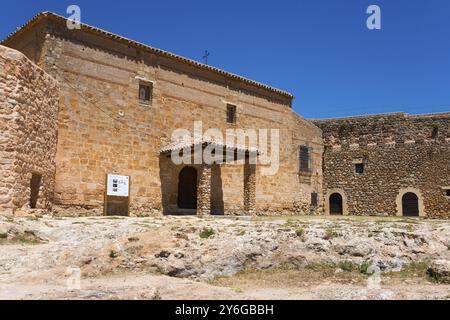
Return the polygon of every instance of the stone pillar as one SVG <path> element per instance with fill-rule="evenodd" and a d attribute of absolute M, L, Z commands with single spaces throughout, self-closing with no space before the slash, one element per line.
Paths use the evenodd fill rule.
<path fill-rule="evenodd" d="M 211 165 L 203 165 L 200 175 L 199 179 L 198 188 L 198 204 L 197 215 L 199 216 L 210 215 L 211 213 Z"/>
<path fill-rule="evenodd" d="M 244 168 L 244 210 L 247 215 L 256 215 L 256 164 L 251 164 L 248 157 L 246 157 Z"/>

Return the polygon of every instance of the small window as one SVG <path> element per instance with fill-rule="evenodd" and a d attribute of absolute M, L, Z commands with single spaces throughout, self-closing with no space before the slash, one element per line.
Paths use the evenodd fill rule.
<path fill-rule="evenodd" d="M 318 193 L 314 192 L 312 193 L 311 194 L 311 206 L 316 207 L 318 206 Z"/>
<path fill-rule="evenodd" d="M 227 107 L 227 123 L 231 123 L 232 124 L 236 123 L 236 109 L 237 109 L 235 105 L 228 104 Z"/>
<path fill-rule="evenodd" d="M 446 192 L 446 196 L 449 197 L 450 197 L 450 189 L 447 189 Z"/>
<path fill-rule="evenodd" d="M 152 98 L 153 84 L 149 83 L 145 83 L 147 84 L 140 84 L 139 87 L 139 102 L 145 104 L 151 105 L 152 103 Z"/>
<path fill-rule="evenodd" d="M 300 146 L 300 152 L 299 157 L 300 165 L 299 165 L 301 173 L 302 172 L 310 172 L 311 170 L 311 148 L 307 146 Z"/>
<path fill-rule="evenodd" d="M 363 174 L 364 172 L 364 164 L 362 163 L 359 163 L 355 164 L 355 172 L 358 174 Z"/>

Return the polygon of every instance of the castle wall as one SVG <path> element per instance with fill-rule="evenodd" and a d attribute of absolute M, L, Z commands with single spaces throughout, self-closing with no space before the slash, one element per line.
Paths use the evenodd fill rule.
<path fill-rule="evenodd" d="M 57 82 L 18 51 L 0 46 L 0 213 L 12 214 L 15 210 L 30 207 L 31 191 L 35 187 L 36 209 L 50 210 L 53 200 L 55 171 L 55 160 L 57 137 L 57 116 L 59 96 L 59 91 Z M 33 185 L 31 181 L 34 173 L 35 177 Z"/>
<path fill-rule="evenodd" d="M 85 208 L 102 215 L 105 189 L 105 174 L 110 173 L 131 175 L 131 215 L 159 214 L 164 208 L 176 205 L 179 168 L 175 168 L 160 157 L 160 148 L 169 142 L 174 129 L 183 128 L 193 131 L 195 121 L 202 121 L 203 129 L 218 128 L 224 132 L 228 129 L 280 129 L 280 168 L 274 176 L 262 175 L 262 165 L 257 165 L 256 180 L 256 204 L 258 212 L 267 214 L 286 213 L 310 213 L 311 192 L 317 192 L 321 199 L 322 167 L 322 148 L 321 131 L 311 123 L 295 114 L 290 107 L 291 99 L 275 93 L 165 57 L 140 50 L 89 32 L 71 31 L 53 24 L 41 47 L 41 65 L 61 83 L 61 99 L 58 120 L 59 136 L 56 160 L 57 165 L 56 174 L 55 201 L 58 210 L 66 214 Z M 244 165 L 220 165 L 220 177 L 215 175 L 212 192 L 213 208 L 223 206 L 226 214 L 242 214 L 244 210 Z M 300 144 L 309 144 L 313 149 L 313 171 L 305 175 L 299 175 L 298 149 Z M 139 104 L 138 93 L 140 78 L 153 82 L 153 101 L 150 106 Z M 237 124 L 226 123 L 226 108 L 228 102 L 237 105 Z M 15 46 L 21 42 L 19 37 L 7 45 Z"/>
<path fill-rule="evenodd" d="M 450 200 L 445 189 L 450 187 L 450 114 L 439 114 L 415 116 L 398 113 L 391 114 L 324 120 L 318 120 L 314 122 L 322 129 L 325 147 L 324 158 L 324 194 L 327 202 L 333 192 L 340 192 L 346 199 L 346 213 L 353 215 L 389 215 L 393 216 L 402 214 L 402 195 L 409 191 L 415 193 L 419 199 L 420 215 L 430 217 L 450 216 Z M 364 173 L 358 174 L 355 170 L 356 163 L 364 163 Z"/>

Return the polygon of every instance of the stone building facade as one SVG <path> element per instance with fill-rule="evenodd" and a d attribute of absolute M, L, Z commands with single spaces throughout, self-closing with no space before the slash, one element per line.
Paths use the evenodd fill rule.
<path fill-rule="evenodd" d="M 0 212 L 10 213 L 27 206 L 50 209 L 57 215 L 127 214 L 137 216 L 168 214 L 229 215 L 288 214 L 417 215 L 431 217 L 450 216 L 450 114 L 414 116 L 395 114 L 312 121 L 302 118 L 291 109 L 293 97 L 290 93 L 82 24 L 80 29 L 68 30 L 66 18 L 50 13 L 41 13 L 0 43 L 15 50 L 0 47 L 1 89 L 0 125 L 2 129 L 0 151 Z M 180 128 L 194 133 L 201 121 L 201 133 L 213 128 L 225 134 L 230 130 L 269 130 L 279 130 L 279 145 L 269 145 L 267 150 L 254 149 L 229 140 L 221 145 L 234 156 L 225 162 L 188 164 L 175 164 L 171 157 L 172 152 L 203 151 L 219 142 L 204 137 L 187 142 L 172 139 L 172 133 Z M 108 195 L 107 174 L 129 177 L 130 192 L 126 200 Z M 264 174 L 273 164 L 252 163 L 252 158 L 260 160 L 279 148 L 278 169 L 271 175 Z"/>
<path fill-rule="evenodd" d="M 37 16 L 1 43 L 20 51 L 60 82 L 60 94 L 54 201 L 54 213 L 104 213 L 106 174 L 117 174 L 131 176 L 130 214 L 138 216 L 165 213 L 190 212 L 179 208 L 180 193 L 180 180 L 189 166 L 196 172 L 197 183 L 186 187 L 198 189 L 198 211 L 222 214 L 248 214 L 254 212 L 269 214 L 321 212 L 320 201 L 311 205 L 312 193 L 321 199 L 322 181 L 322 139 L 320 129 L 294 112 L 291 107 L 293 96 L 288 93 L 194 61 L 120 37 L 90 26 L 82 25 L 80 30 L 68 30 L 65 19 L 52 13 L 44 13 Z M 187 166 L 174 164 L 161 150 L 171 143 L 171 133 L 178 128 L 192 130 L 196 121 L 201 121 L 203 129 L 217 128 L 224 132 L 228 129 L 279 129 L 280 143 L 279 169 L 275 175 L 262 175 L 263 165 L 257 164 L 255 169 L 238 162 L 223 163 L 209 167 L 201 165 Z M 307 172 L 299 172 L 299 149 L 303 144 L 309 146 L 311 165 Z M 228 123 L 227 118 L 230 105 L 235 108 L 235 121 Z M 144 102 L 138 96 L 144 88 Z"/>
<path fill-rule="evenodd" d="M 355 117 L 314 121 L 322 129 L 325 148 L 324 155 L 324 184 L 325 214 L 339 213 L 357 215 L 384 215 L 442 217 L 450 215 L 450 113 L 423 115 L 409 115 L 402 113 Z"/>
<path fill-rule="evenodd" d="M 0 211 L 11 214 L 18 209 L 26 209 L 30 208 L 49 210 L 53 202 L 55 182 L 55 159 L 57 139 L 57 120 L 59 97 L 59 91 L 57 81 L 40 69 L 21 53 L 15 50 L 0 46 L 0 189 Z"/>

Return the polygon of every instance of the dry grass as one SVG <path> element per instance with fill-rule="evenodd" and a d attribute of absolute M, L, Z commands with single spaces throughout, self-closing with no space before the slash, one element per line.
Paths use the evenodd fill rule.
<path fill-rule="evenodd" d="M 350 272 L 342 272 L 336 273 L 338 267 L 334 265 L 318 264 L 311 264 L 301 269 L 294 269 L 287 267 L 281 267 L 265 270 L 256 270 L 252 269 L 242 271 L 231 277 L 219 277 L 211 281 L 210 284 L 217 286 L 236 288 L 292 288 L 305 287 L 329 281 L 336 283 L 346 283 L 361 284 L 365 281 L 366 277 L 357 270 Z"/>

